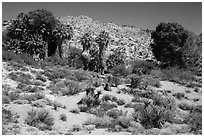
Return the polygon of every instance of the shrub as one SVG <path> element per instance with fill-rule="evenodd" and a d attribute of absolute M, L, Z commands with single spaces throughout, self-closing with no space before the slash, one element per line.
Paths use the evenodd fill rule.
<path fill-rule="evenodd" d="M 93 114 L 97 116 L 97 117 L 101 117 L 105 116 L 106 113 L 104 109 L 102 108 L 90 108 L 88 112 L 91 114 Z"/>
<path fill-rule="evenodd" d="M 42 99 L 46 96 L 44 94 L 40 93 L 35 93 L 33 94 L 25 94 L 20 96 L 19 98 L 22 100 L 28 100 L 30 104 L 32 101 L 40 100 L 38 99 Z"/>
<path fill-rule="evenodd" d="M 111 69 L 113 77 L 114 76 L 121 76 L 125 77 L 130 74 L 130 71 L 126 68 L 124 64 L 122 65 L 117 65 L 115 66 Z"/>
<path fill-rule="evenodd" d="M 20 96 L 18 95 L 20 94 L 14 91 L 13 92 L 9 92 L 8 94 L 8 98 L 9 97 L 11 101 L 17 100 Z"/>
<path fill-rule="evenodd" d="M 123 99 L 117 99 L 117 102 L 115 102 L 119 105 L 124 105 L 125 104 L 125 100 Z"/>
<path fill-rule="evenodd" d="M 65 109 L 67 107 L 61 103 L 57 101 L 54 101 L 53 104 L 54 109 L 57 110 L 57 108 L 61 108 Z"/>
<path fill-rule="evenodd" d="M 183 93 L 178 92 L 178 93 L 173 94 L 174 97 L 180 100 L 181 99 L 185 97 L 185 94 Z"/>
<path fill-rule="evenodd" d="M 162 128 L 162 123 L 163 125 L 165 121 L 167 121 L 171 123 L 173 118 L 173 116 L 171 112 L 172 111 L 167 110 L 163 107 L 150 105 L 148 106 L 147 107 L 143 109 L 139 109 L 139 113 L 138 110 L 135 111 L 133 115 L 133 118 L 136 120 L 140 120 L 142 125 L 147 129 L 152 128 Z"/>
<path fill-rule="evenodd" d="M 89 78 L 85 71 L 78 71 L 80 70 L 76 71 L 75 70 L 74 75 L 79 82 L 81 82 L 85 80 L 88 80 Z"/>
<path fill-rule="evenodd" d="M 188 124 L 190 127 L 190 131 L 194 133 L 195 134 L 202 134 L 202 112 L 194 112 L 192 113 L 188 116 L 186 120 Z"/>
<path fill-rule="evenodd" d="M 68 64 L 71 68 L 72 67 L 79 69 L 77 68 L 82 68 L 83 67 L 83 63 L 81 59 L 82 50 L 78 48 L 72 46 L 71 45 L 67 54 L 67 58 Z"/>
<path fill-rule="evenodd" d="M 111 126 L 112 122 L 110 117 L 105 116 L 103 117 L 98 117 L 90 119 L 89 119 L 83 124 L 86 125 L 95 125 L 96 128 L 107 128 Z"/>
<path fill-rule="evenodd" d="M 106 112 L 106 115 L 112 118 L 117 119 L 119 117 L 124 115 L 123 111 L 121 110 L 119 110 L 114 108 L 109 110 Z"/>
<path fill-rule="evenodd" d="M 132 73 L 139 75 L 150 74 L 150 71 L 156 68 L 156 63 L 152 62 L 145 61 L 141 60 L 136 60 L 132 62 L 131 61 L 132 69 Z"/>
<path fill-rule="evenodd" d="M 117 105 L 113 103 L 105 102 L 103 102 L 100 106 L 100 108 L 104 109 L 105 111 L 109 110 L 113 108 L 117 108 Z"/>
<path fill-rule="evenodd" d="M 80 113 L 80 109 L 79 109 L 76 108 L 71 110 L 69 111 L 75 114 L 79 114 Z"/>
<path fill-rule="evenodd" d="M 2 104 L 10 104 L 11 100 L 8 96 L 4 95 L 2 95 Z"/>
<path fill-rule="evenodd" d="M 112 100 L 113 96 L 108 94 L 107 94 L 103 95 L 103 96 L 101 100 L 106 102 L 110 100 Z"/>
<path fill-rule="evenodd" d="M 80 112 L 87 112 L 90 108 L 86 105 L 80 105 L 79 108 Z"/>
<path fill-rule="evenodd" d="M 11 51 L 3 50 L 2 48 L 2 59 L 5 61 L 14 61 L 19 63 L 23 63 L 23 61 L 19 54 L 17 54 Z"/>
<path fill-rule="evenodd" d="M 168 80 L 174 82 L 180 83 L 182 84 L 187 82 L 194 81 L 195 79 L 195 77 L 192 72 L 187 70 L 175 68 L 176 67 L 172 67 L 172 68 L 162 70 L 164 75 L 163 80 Z"/>
<path fill-rule="evenodd" d="M 110 85 L 111 86 L 116 87 L 121 84 L 121 78 L 117 76 L 113 76 L 112 78 L 111 76 L 108 82 Z"/>
<path fill-rule="evenodd" d="M 8 107 L 2 106 L 2 125 L 6 125 L 10 123 L 18 123 L 19 114 L 18 116 L 16 113 L 12 112 L 10 108 Z"/>
<path fill-rule="evenodd" d="M 60 120 L 65 121 L 67 121 L 67 116 L 65 114 L 61 114 L 60 116 Z"/>
<path fill-rule="evenodd" d="M 32 109 L 32 110 L 28 112 L 28 115 L 26 119 L 25 118 L 25 123 L 31 126 L 33 126 L 40 129 L 41 130 L 51 130 L 54 123 L 54 119 L 51 115 L 50 112 L 44 109 L 40 109 L 36 110 Z"/>
<path fill-rule="evenodd" d="M 41 80 L 42 82 L 46 82 L 47 81 L 46 77 L 45 77 L 41 75 L 37 74 L 36 76 L 36 80 Z"/>
<path fill-rule="evenodd" d="M 193 106 L 186 103 L 181 103 L 177 106 L 181 109 L 184 110 L 193 110 Z"/>

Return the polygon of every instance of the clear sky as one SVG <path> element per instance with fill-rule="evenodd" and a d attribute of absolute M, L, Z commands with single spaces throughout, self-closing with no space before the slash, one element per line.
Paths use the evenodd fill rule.
<path fill-rule="evenodd" d="M 157 2 L 124 2 L 93 2 L 95 3 L 87 2 L 75 2 L 77 3 L 71 2 L 2 2 L 2 19 L 7 20 L 15 18 L 18 12 L 27 12 L 32 10 L 44 8 L 53 12 L 56 17 L 69 15 L 72 16 L 86 15 L 96 20 L 104 22 L 112 22 L 119 25 L 126 24 L 132 24 L 138 28 L 147 29 L 155 29 L 159 22 L 176 22 L 180 24 L 185 27 L 185 28 L 198 34 L 202 32 L 202 2 L 179 2 L 181 3 L 175 2 L 165 2 L 161 3 Z"/>

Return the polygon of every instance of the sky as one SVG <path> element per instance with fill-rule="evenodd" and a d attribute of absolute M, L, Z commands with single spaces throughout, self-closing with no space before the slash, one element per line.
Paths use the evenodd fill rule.
<path fill-rule="evenodd" d="M 180 24 L 185 28 L 198 34 L 202 33 L 202 2 L 110 2 L 52 2 L 2 2 L 2 20 L 14 19 L 19 12 L 28 12 L 34 10 L 43 8 L 53 12 L 55 17 L 65 16 L 69 15 L 70 16 L 76 16 L 85 15 L 99 21 L 106 22 L 112 22 L 119 25 L 128 24 L 133 24 L 136 28 L 147 29 L 155 29 L 157 25 L 161 22 L 176 22 Z"/>

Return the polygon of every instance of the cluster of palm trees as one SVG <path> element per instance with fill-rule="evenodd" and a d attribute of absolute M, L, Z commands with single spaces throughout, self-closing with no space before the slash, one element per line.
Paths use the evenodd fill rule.
<path fill-rule="evenodd" d="M 80 41 L 83 47 L 82 58 L 85 70 L 89 69 L 89 70 L 94 66 L 92 65 L 96 65 L 96 71 L 97 71 L 103 74 L 106 69 L 106 50 L 108 46 L 110 40 L 109 33 L 105 31 L 101 31 L 99 35 L 94 39 L 90 32 L 86 33 L 82 36 Z M 93 51 L 95 45 L 94 42 L 98 45 L 98 50 Z M 96 62 L 97 63 L 93 64 L 93 60 L 96 60 Z"/>

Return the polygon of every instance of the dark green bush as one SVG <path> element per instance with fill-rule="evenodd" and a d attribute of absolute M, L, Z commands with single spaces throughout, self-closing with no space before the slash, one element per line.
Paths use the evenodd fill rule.
<path fill-rule="evenodd" d="M 32 109 L 32 110 L 28 112 L 28 115 L 26 119 L 25 118 L 25 123 L 29 125 L 40 129 L 41 130 L 52 130 L 52 126 L 54 125 L 54 119 L 50 113 L 50 112 L 44 109 Z"/>

